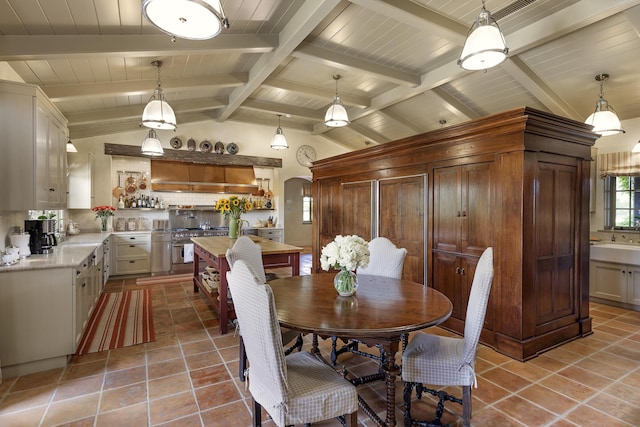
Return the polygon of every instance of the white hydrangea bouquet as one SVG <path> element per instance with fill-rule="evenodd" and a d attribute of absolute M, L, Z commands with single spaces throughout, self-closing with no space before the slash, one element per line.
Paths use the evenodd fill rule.
<path fill-rule="evenodd" d="M 345 296 L 349 296 L 354 294 L 357 288 L 357 277 L 354 271 L 359 267 L 363 268 L 368 265 L 370 254 L 367 241 L 356 235 L 350 235 L 346 236 L 338 235 L 334 240 L 324 247 L 321 252 L 320 263 L 323 270 L 328 271 L 332 268 L 340 270 L 334 279 L 334 285 L 339 294 Z"/>

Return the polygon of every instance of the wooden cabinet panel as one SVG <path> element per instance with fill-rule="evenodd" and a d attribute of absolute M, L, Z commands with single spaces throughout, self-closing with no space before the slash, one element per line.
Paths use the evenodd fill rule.
<path fill-rule="evenodd" d="M 317 209 L 319 221 L 319 231 L 321 235 L 328 237 L 333 236 L 330 241 L 337 235 L 342 234 L 342 209 L 341 184 L 338 182 L 322 182 L 319 186 L 319 193 L 316 198 L 319 202 L 314 209 Z"/>
<path fill-rule="evenodd" d="M 434 168 L 433 175 L 433 207 L 432 211 L 433 219 L 433 248 L 439 250 L 455 252 L 459 252 L 460 224 L 459 226 L 460 209 L 461 175 L 459 167 Z"/>
<path fill-rule="evenodd" d="M 407 255 L 404 262 L 402 278 L 425 284 L 425 219 L 424 215 L 425 207 L 425 175 L 409 177 L 403 177 L 379 181 L 379 197 L 378 235 L 388 238 L 398 247 L 407 248 Z"/>
<path fill-rule="evenodd" d="M 372 226 L 373 206 L 372 202 L 373 192 L 373 184 L 370 180 L 365 182 L 349 183 L 342 184 L 342 204 L 343 208 L 342 219 L 342 235 L 357 235 L 368 241 L 372 238 Z"/>

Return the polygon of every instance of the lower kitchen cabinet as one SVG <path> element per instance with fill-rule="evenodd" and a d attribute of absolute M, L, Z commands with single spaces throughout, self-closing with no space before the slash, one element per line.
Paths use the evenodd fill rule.
<path fill-rule="evenodd" d="M 590 263 L 590 296 L 608 300 L 640 306 L 640 266 L 619 264 L 592 260 Z"/>
<path fill-rule="evenodd" d="M 50 269 L 28 270 L 2 273 L 2 285 L 0 289 L 0 358 L 4 377 L 10 377 L 67 365 L 67 356 L 75 352 L 75 344 L 73 323 L 75 301 L 72 284 L 74 272 L 74 268 L 54 268 Z"/>
<path fill-rule="evenodd" d="M 258 232 L 259 237 L 261 237 L 270 240 L 282 243 L 284 242 L 283 229 L 268 228 L 266 229 L 259 229 Z"/>
<path fill-rule="evenodd" d="M 151 238 L 151 232 L 147 233 L 113 234 L 112 255 L 112 261 L 110 267 L 112 275 L 145 274 L 150 272 Z"/>

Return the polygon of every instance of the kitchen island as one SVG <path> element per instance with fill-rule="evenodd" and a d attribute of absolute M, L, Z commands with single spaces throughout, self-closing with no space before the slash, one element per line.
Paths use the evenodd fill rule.
<path fill-rule="evenodd" d="M 236 240 L 223 235 L 223 237 L 198 237 L 190 239 L 194 244 L 194 253 L 193 272 L 194 292 L 200 292 L 207 300 L 218 314 L 220 325 L 220 334 L 226 334 L 228 327 L 228 321 L 235 319 L 235 312 L 228 293 L 226 274 L 230 269 L 226 257 L 226 251 L 235 244 Z M 264 267 L 269 268 L 290 267 L 294 276 L 299 275 L 300 267 L 300 254 L 303 248 L 289 245 L 260 237 L 251 235 L 250 238 L 261 247 Z M 211 290 L 203 284 L 200 275 L 200 258 L 209 266 L 216 269 L 220 274 L 219 288 Z"/>

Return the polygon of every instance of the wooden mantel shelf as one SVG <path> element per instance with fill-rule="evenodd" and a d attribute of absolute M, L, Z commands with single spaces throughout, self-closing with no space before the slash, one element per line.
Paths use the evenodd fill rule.
<path fill-rule="evenodd" d="M 225 154 L 207 153 L 200 151 L 179 150 L 164 148 L 164 156 L 154 158 L 158 159 L 178 161 L 188 163 L 196 163 L 216 165 L 235 166 L 256 166 L 282 168 L 282 159 L 275 158 L 248 156 Z M 149 158 L 151 158 L 141 153 L 140 146 L 104 143 L 104 154 L 111 155 L 127 156 Z"/>

